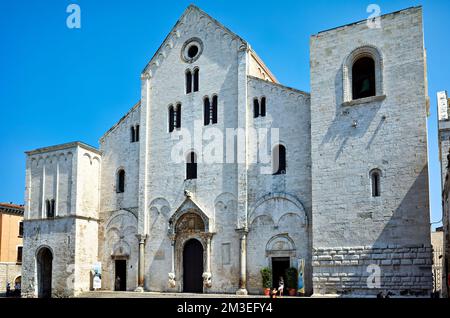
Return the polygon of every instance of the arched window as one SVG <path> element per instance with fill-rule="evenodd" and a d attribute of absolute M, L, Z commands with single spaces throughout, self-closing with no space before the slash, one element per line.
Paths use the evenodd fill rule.
<path fill-rule="evenodd" d="M 256 97 L 253 101 L 253 105 L 254 117 L 255 118 L 259 117 L 260 112 L 259 101 Z"/>
<path fill-rule="evenodd" d="M 169 119 L 169 132 L 173 132 L 175 124 L 175 115 L 174 108 L 171 104 L 169 107 L 168 121 Z"/>
<path fill-rule="evenodd" d="M 380 185 L 381 177 L 381 171 L 377 169 L 375 169 L 370 172 L 371 186 L 372 193 L 372 197 L 380 197 L 381 195 L 381 189 Z"/>
<path fill-rule="evenodd" d="M 196 152 L 190 152 L 187 157 L 186 168 L 186 179 L 188 180 L 197 179 L 197 157 L 195 153 Z"/>
<path fill-rule="evenodd" d="M 181 104 L 177 104 L 176 109 L 176 118 L 175 127 L 177 128 L 181 128 Z"/>
<path fill-rule="evenodd" d="M 204 100 L 204 124 L 205 126 L 210 124 L 210 115 L 211 117 L 210 111 L 211 109 L 209 97 L 205 97 Z"/>
<path fill-rule="evenodd" d="M 212 124 L 216 124 L 217 122 L 217 116 L 218 100 L 218 96 L 216 95 L 213 96 L 212 109 L 211 108 L 212 116 Z"/>
<path fill-rule="evenodd" d="M 186 94 L 190 94 L 192 91 L 192 74 L 190 70 L 186 70 L 185 77 L 186 75 Z"/>
<path fill-rule="evenodd" d="M 194 87 L 193 90 L 194 92 L 198 92 L 199 90 L 199 69 L 197 68 L 195 69 L 194 70 L 194 76 L 193 83 Z"/>
<path fill-rule="evenodd" d="M 116 190 L 117 188 L 117 193 L 124 193 L 125 191 L 125 171 L 122 169 L 120 169 L 117 173 L 117 183 Z"/>
<path fill-rule="evenodd" d="M 282 145 L 278 145 L 274 147 L 272 154 L 272 170 L 274 175 L 277 175 L 286 174 L 286 148 Z"/>
<path fill-rule="evenodd" d="M 357 99 L 369 97 L 376 95 L 375 72 L 375 62 L 373 58 L 369 57 L 363 57 L 355 61 L 352 67 L 352 87 L 353 99 Z"/>
<path fill-rule="evenodd" d="M 135 130 L 135 141 L 138 142 L 139 142 L 140 138 L 140 125 L 136 125 Z"/>
<path fill-rule="evenodd" d="M 267 116 L 266 115 L 266 97 L 262 97 L 261 100 L 260 115 L 263 117 Z"/>
<path fill-rule="evenodd" d="M 136 141 L 135 138 L 136 137 L 135 132 L 135 128 L 133 125 L 130 130 L 131 136 L 131 143 L 135 142 Z"/>

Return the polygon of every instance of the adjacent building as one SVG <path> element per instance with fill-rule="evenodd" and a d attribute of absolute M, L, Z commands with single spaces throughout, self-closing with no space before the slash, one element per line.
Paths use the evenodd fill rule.
<path fill-rule="evenodd" d="M 442 295 L 445 297 L 449 297 L 450 274 L 449 270 L 450 266 L 450 208 L 449 202 L 450 196 L 450 118 L 449 116 L 450 112 L 449 106 L 450 104 L 450 100 L 446 91 L 442 91 L 437 94 L 438 110 L 438 127 L 439 149 L 439 157 L 441 162 L 442 194 L 443 218 L 443 267 L 442 290 Z"/>
<path fill-rule="evenodd" d="M 432 290 L 432 255 L 428 193 L 426 65 L 421 6 L 381 16 L 381 29 L 362 21 L 315 34 L 310 39 L 311 93 L 288 87 L 280 83 L 249 43 L 192 4 L 185 11 L 141 73 L 141 100 L 126 113 L 123 118 L 101 137 L 99 149 L 79 142 L 42 148 L 27 152 L 23 291 L 28 297 L 72 296 L 92 288 L 91 269 L 101 263 L 101 288 L 107 290 L 213 293 L 259 294 L 263 292 L 261 269 L 270 268 L 274 287 L 291 267 L 300 269 L 306 295 L 375 295 L 388 290 L 398 295 L 428 296 Z"/>
<path fill-rule="evenodd" d="M 444 228 L 440 227 L 431 233 L 431 241 L 433 249 L 433 292 L 437 295 L 442 296 L 442 286 L 444 274 L 443 271 L 443 263 L 444 257 L 443 244 L 444 236 L 443 229 Z"/>
<path fill-rule="evenodd" d="M 23 250 L 23 219 L 24 207 L 21 205 L 17 205 L 9 203 L 0 203 L 0 289 L 0 294 L 5 294 L 8 282 L 12 292 L 16 286 L 20 288 L 21 282 L 21 269 Z"/>

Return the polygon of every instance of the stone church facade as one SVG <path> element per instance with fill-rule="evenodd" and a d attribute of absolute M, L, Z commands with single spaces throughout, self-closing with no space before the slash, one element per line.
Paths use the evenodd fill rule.
<path fill-rule="evenodd" d="M 92 265 L 101 262 L 102 290 L 260 294 L 263 290 L 260 270 L 265 267 L 272 268 L 274 283 L 287 267 L 303 268 L 305 294 L 377 294 L 380 290 L 425 295 L 432 289 L 427 160 L 427 102 L 426 69 L 421 7 L 411 8 L 381 17 L 381 28 L 369 28 L 365 20 L 311 36 L 311 94 L 281 85 L 248 43 L 195 6 L 189 6 L 141 74 L 141 100 L 101 138 L 99 149 L 78 142 L 27 151 L 24 250 L 22 292 L 29 297 L 70 296 L 92 289 Z M 237 146 L 224 147 L 217 162 L 207 162 L 207 141 L 181 151 L 182 162 L 172 159 L 182 131 L 207 133 L 210 128 L 215 133 L 236 129 Z M 271 138 L 264 140 L 252 138 L 251 132 L 269 130 Z M 260 160 L 259 148 L 266 143 L 269 162 Z M 238 153 L 227 160 L 230 149 Z"/>

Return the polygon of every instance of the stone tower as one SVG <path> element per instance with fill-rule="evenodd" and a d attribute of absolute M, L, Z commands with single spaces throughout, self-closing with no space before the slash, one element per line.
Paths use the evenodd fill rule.
<path fill-rule="evenodd" d="M 68 297 L 73 296 L 80 292 L 90 290 L 90 274 L 93 264 L 97 261 L 98 247 L 98 221 L 99 183 L 101 160 L 100 151 L 82 143 L 75 142 L 51 147 L 43 148 L 27 152 L 24 228 L 24 243 L 22 292 L 25 297 Z"/>
<path fill-rule="evenodd" d="M 314 292 L 322 294 L 337 293 L 364 294 L 379 292 L 379 288 L 399 293 L 427 294 L 432 288 L 427 154 L 427 96 L 425 58 L 421 7 L 417 7 L 382 16 L 379 27 L 364 21 L 322 32 L 311 37 L 311 131 L 312 155 L 313 269 Z"/>

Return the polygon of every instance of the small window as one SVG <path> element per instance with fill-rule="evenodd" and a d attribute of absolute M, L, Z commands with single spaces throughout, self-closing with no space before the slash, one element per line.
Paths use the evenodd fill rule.
<path fill-rule="evenodd" d="M 18 246 L 17 249 L 17 263 L 22 263 L 23 255 L 23 246 Z"/>
<path fill-rule="evenodd" d="M 216 95 L 213 96 L 212 109 L 211 108 L 212 116 L 212 124 L 216 124 L 217 122 L 217 116 L 218 100 L 218 96 Z"/>
<path fill-rule="evenodd" d="M 353 99 L 359 99 L 374 96 L 376 95 L 375 74 L 375 64 L 374 60 L 370 57 L 362 57 L 356 61 L 353 65 L 352 70 L 352 87 Z"/>
<path fill-rule="evenodd" d="M 135 141 L 138 142 L 139 142 L 140 138 L 140 125 L 136 125 L 135 130 Z"/>
<path fill-rule="evenodd" d="M 209 97 L 205 97 L 204 100 L 204 124 L 205 126 L 210 124 L 210 115 L 211 117 L 210 111 L 211 109 Z"/>
<path fill-rule="evenodd" d="M 46 200 L 46 214 L 47 218 L 54 218 L 55 214 L 55 200 Z"/>
<path fill-rule="evenodd" d="M 254 118 L 258 118 L 260 113 L 259 101 L 256 97 L 253 102 L 253 106 Z"/>
<path fill-rule="evenodd" d="M 186 179 L 189 180 L 197 179 L 197 157 L 195 153 L 196 152 L 190 152 L 187 157 L 186 168 Z"/>
<path fill-rule="evenodd" d="M 216 124 L 218 120 L 217 110 L 218 106 L 218 97 L 219 96 L 215 95 L 212 98 L 212 104 L 209 97 L 205 97 L 204 102 L 204 124 L 205 126 L 211 124 L 209 123 Z"/>
<path fill-rule="evenodd" d="M 177 128 L 181 128 L 181 104 L 177 104 L 176 111 L 176 118 L 175 127 Z"/>
<path fill-rule="evenodd" d="M 130 130 L 131 136 L 131 143 L 134 143 L 135 141 L 135 135 L 136 137 L 135 133 L 135 129 L 133 125 Z"/>
<path fill-rule="evenodd" d="M 265 117 L 266 115 L 266 97 L 262 97 L 261 99 L 260 116 Z"/>
<path fill-rule="evenodd" d="M 171 104 L 169 107 L 168 121 L 169 119 L 169 132 L 173 132 L 174 131 L 175 123 L 175 113 L 174 108 Z"/>
<path fill-rule="evenodd" d="M 278 145 L 274 147 L 272 155 L 272 163 L 273 165 L 272 170 L 274 175 L 282 175 L 286 174 L 286 148 L 282 145 Z"/>
<path fill-rule="evenodd" d="M 117 176 L 117 193 L 124 193 L 125 191 L 125 171 L 122 169 L 118 171 Z"/>
<path fill-rule="evenodd" d="M 192 91 L 192 74 L 190 70 L 187 70 L 185 74 L 186 80 L 186 94 L 190 94 Z"/>
<path fill-rule="evenodd" d="M 193 86 L 194 86 L 193 89 L 194 92 L 198 92 L 199 90 L 199 70 L 197 67 L 194 71 Z"/>
<path fill-rule="evenodd" d="M 374 170 L 372 170 L 370 174 L 371 183 L 372 197 L 380 197 L 381 195 L 380 180 L 381 182 L 381 174 L 380 170 L 376 169 Z"/>
<path fill-rule="evenodd" d="M 23 237 L 24 230 L 22 229 L 24 229 L 23 226 L 23 222 L 19 222 L 19 237 Z"/>
<path fill-rule="evenodd" d="M 54 217 L 56 215 L 55 211 L 56 213 L 56 206 L 55 201 L 53 198 L 51 201 L 51 212 L 52 216 L 50 217 Z"/>

